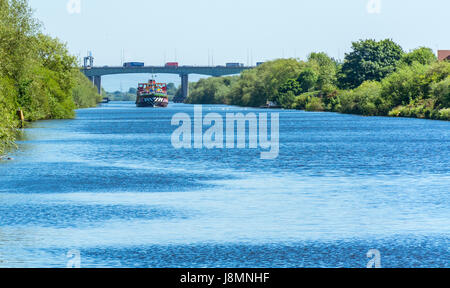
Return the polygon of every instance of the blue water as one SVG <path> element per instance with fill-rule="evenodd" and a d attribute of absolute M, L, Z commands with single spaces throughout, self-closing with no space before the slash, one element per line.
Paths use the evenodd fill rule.
<path fill-rule="evenodd" d="M 366 267 L 368 260 L 366 253 L 371 249 L 379 249 L 383 267 L 450 267 L 450 122 L 411 119 L 371 118 L 330 113 L 309 113 L 297 111 L 270 111 L 280 113 L 280 156 L 274 160 L 260 160 L 260 150 L 214 149 L 173 149 L 170 136 L 175 129 L 170 123 L 173 115 L 179 111 L 193 115 L 193 105 L 173 104 L 167 109 L 138 109 L 131 103 L 114 102 L 98 108 L 78 110 L 76 120 L 40 121 L 27 130 L 13 161 L 0 162 L 0 267 L 66 267 L 68 250 L 80 250 L 81 267 Z M 227 106 L 203 106 L 204 113 L 251 112 L 259 113 L 268 111 Z"/>

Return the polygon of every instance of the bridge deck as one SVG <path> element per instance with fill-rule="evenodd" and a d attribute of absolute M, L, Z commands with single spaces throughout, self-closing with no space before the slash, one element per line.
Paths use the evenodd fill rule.
<path fill-rule="evenodd" d="M 195 74 L 213 76 L 217 77 L 220 76 L 239 74 L 243 71 L 254 68 L 255 67 L 232 67 L 218 66 L 214 67 L 208 66 L 181 66 L 177 68 L 173 67 L 157 66 L 131 67 L 108 67 L 94 67 L 86 69 L 82 69 L 83 73 L 88 77 L 103 76 L 107 75 L 124 74 L 137 74 L 141 73 L 152 74 L 173 74 L 184 75 Z"/>

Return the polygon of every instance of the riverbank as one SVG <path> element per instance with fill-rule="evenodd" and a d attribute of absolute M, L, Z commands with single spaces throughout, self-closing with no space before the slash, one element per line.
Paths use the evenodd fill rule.
<path fill-rule="evenodd" d="M 0 83 L 0 156 L 10 149 L 14 148 L 20 123 L 17 111 L 21 110 L 24 116 L 24 121 L 29 122 L 47 119 L 67 119 L 75 117 L 74 109 L 92 107 L 101 101 L 102 96 L 98 94 L 92 84 L 80 71 L 76 58 L 70 54 L 65 44 L 59 40 L 43 34 L 38 20 L 33 17 L 33 13 L 26 1 L 3 1 L 1 5 L 0 18 L 1 27 L 0 32 Z"/>
<path fill-rule="evenodd" d="M 337 61 L 324 53 L 311 53 L 306 62 L 295 59 L 283 59 L 267 62 L 251 70 L 245 71 L 239 76 L 207 78 L 190 85 L 190 96 L 186 102 L 192 104 L 223 104 L 247 107 L 263 107 L 269 100 L 282 108 L 312 111 L 323 111 L 370 116 L 404 117 L 441 120 L 450 121 L 450 65 L 449 61 L 439 62 L 431 49 L 421 47 L 406 54 L 401 47 L 390 40 L 379 41 L 367 40 L 353 43 L 353 51 L 346 55 L 344 62 Z"/>

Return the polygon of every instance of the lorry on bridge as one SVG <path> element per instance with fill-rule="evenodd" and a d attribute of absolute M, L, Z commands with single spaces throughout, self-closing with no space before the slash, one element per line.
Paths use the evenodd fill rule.
<path fill-rule="evenodd" d="M 165 67 L 168 68 L 179 68 L 179 63 L 177 62 L 169 62 L 165 64 Z"/>
<path fill-rule="evenodd" d="M 237 68 L 244 67 L 244 64 L 240 63 L 226 63 L 226 67 L 229 68 Z"/>
<path fill-rule="evenodd" d="M 127 68 L 128 67 L 143 67 L 146 65 L 142 62 L 127 62 L 123 64 L 123 67 Z"/>

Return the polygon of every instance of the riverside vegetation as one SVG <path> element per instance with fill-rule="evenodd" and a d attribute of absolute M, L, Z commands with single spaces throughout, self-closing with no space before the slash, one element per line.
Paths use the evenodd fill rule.
<path fill-rule="evenodd" d="M 34 18 L 26 0 L 0 0 L 0 156 L 9 148 L 14 146 L 14 141 L 17 136 L 19 123 L 16 111 L 20 108 L 24 113 L 26 121 L 34 121 L 42 119 L 62 119 L 73 118 L 75 114 L 74 109 L 94 106 L 103 99 L 96 91 L 92 84 L 79 70 L 76 58 L 70 55 L 65 44 L 61 43 L 59 40 L 43 34 L 39 22 Z"/>
<path fill-rule="evenodd" d="M 208 78 L 191 84 L 190 95 L 186 102 L 193 104 L 224 104 L 257 107 L 265 105 L 268 100 L 275 102 L 283 108 L 313 111 L 325 111 L 372 116 L 410 117 L 443 120 L 450 120 L 450 63 L 446 61 L 439 62 L 431 49 L 422 47 L 407 53 L 397 44 L 390 39 L 381 41 L 363 40 L 353 43 L 351 52 L 346 55 L 342 64 L 323 53 L 311 53 L 306 61 L 300 61 L 296 59 L 281 59 L 265 63 L 258 67 L 245 71 L 239 76 Z"/>

